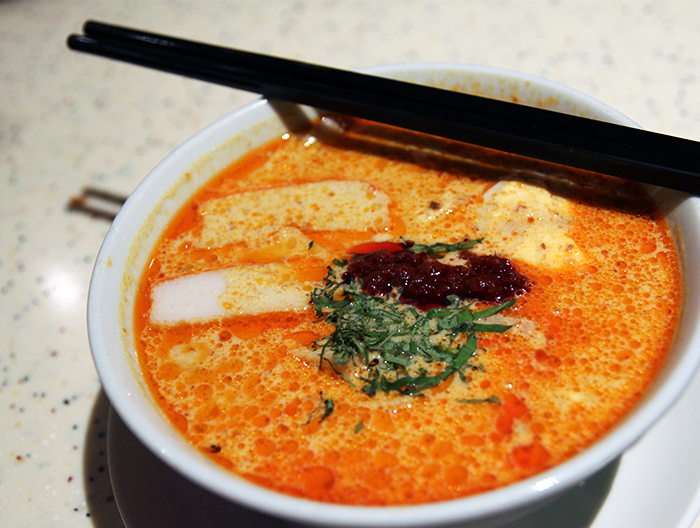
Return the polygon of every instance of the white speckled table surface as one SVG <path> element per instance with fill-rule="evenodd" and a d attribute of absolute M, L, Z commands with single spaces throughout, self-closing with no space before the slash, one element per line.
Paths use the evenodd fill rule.
<path fill-rule="evenodd" d="M 458 61 L 516 69 L 558 81 L 597 97 L 648 129 L 700 140 L 700 4 L 694 0 L 660 1 L 585 0 L 457 1 L 438 0 L 292 1 L 4 1 L 0 1 L 0 433 L 0 525 L 4 527 L 123 527 L 110 484 L 105 442 L 108 405 L 92 364 L 86 333 L 85 310 L 88 284 L 94 260 L 118 205 L 97 200 L 109 209 L 104 217 L 69 207 L 70 200 L 92 189 L 123 199 L 172 148 L 221 115 L 253 99 L 254 95 L 72 52 L 64 46 L 67 34 L 79 31 L 84 20 L 92 18 L 230 46 L 346 68 L 403 61 Z M 700 527 L 693 510 L 682 526 Z"/>

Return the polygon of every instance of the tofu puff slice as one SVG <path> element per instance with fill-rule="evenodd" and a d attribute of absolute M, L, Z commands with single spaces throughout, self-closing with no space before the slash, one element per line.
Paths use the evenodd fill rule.
<path fill-rule="evenodd" d="M 168 230 L 153 262 L 158 268 L 158 281 L 232 266 L 250 264 L 265 264 L 290 260 L 314 259 L 323 267 L 348 245 L 385 235 L 392 229 L 391 199 L 374 184 L 356 180 L 324 180 L 285 185 L 234 193 L 226 196 L 209 199 L 205 196 L 190 203 L 177 221 Z"/>
<path fill-rule="evenodd" d="M 239 193 L 226 197 L 205 202 L 201 208 L 204 223 L 201 235 L 194 244 L 203 247 L 222 246 L 246 241 L 254 237 L 267 237 L 284 227 L 294 227 L 303 231 L 379 231 L 389 225 L 389 197 L 375 186 L 363 181 L 341 181 L 327 180 Z"/>

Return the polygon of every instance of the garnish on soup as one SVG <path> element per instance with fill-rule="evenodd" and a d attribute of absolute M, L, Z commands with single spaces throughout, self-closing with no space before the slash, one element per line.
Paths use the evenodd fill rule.
<path fill-rule="evenodd" d="M 544 166 L 530 160 L 348 118 L 340 128 L 321 122 L 252 151 L 208 182 L 174 218 L 153 251 L 153 260 L 141 279 L 135 315 L 138 355 L 156 403 L 189 443 L 222 466 L 268 489 L 315 500 L 359 505 L 410 504 L 446 500 L 508 485 L 567 460 L 600 439 L 635 405 L 657 373 L 672 342 L 680 308 L 680 277 L 677 252 L 665 220 L 639 185 L 599 175 Z"/>
<path fill-rule="evenodd" d="M 335 327 L 331 334 L 314 342 L 320 350 L 321 362 L 328 360 L 335 371 L 347 364 L 363 369 L 358 376 L 367 395 L 374 396 L 378 391 L 417 395 L 457 375 L 466 383 L 464 371 L 472 367 L 477 348 L 477 332 L 505 332 L 511 326 L 480 322 L 513 306 L 514 299 L 489 308 L 473 310 L 474 301 L 502 301 L 528 289 L 530 285 L 526 278 L 516 272 L 508 261 L 499 257 L 474 255 L 467 250 L 476 244 L 478 240 L 453 244 L 369 243 L 351 248 L 352 258 L 334 261 L 325 278 L 323 287 L 315 289 L 310 296 L 317 315 Z M 453 254 L 448 260 L 458 262 L 448 264 L 435 257 Z"/>

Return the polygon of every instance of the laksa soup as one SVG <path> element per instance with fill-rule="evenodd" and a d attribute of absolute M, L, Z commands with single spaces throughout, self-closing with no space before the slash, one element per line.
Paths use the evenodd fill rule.
<path fill-rule="evenodd" d="M 141 279 L 135 313 L 138 358 L 157 404 L 188 442 L 225 468 L 264 487 L 298 497 L 349 505 L 401 505 L 442 501 L 498 488 L 534 475 L 573 457 L 607 433 L 637 402 L 659 370 L 673 340 L 681 302 L 678 254 L 665 220 L 641 187 L 618 179 L 540 164 L 513 156 L 352 119 L 325 118 L 307 129 L 275 139 L 230 165 L 198 191 L 166 228 Z"/>

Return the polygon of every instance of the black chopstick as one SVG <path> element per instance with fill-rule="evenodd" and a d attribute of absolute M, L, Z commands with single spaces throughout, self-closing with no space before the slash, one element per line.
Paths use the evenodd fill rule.
<path fill-rule="evenodd" d="M 88 20 L 84 26 L 84 35 L 70 35 L 68 45 L 73 49 L 261 94 L 271 99 L 280 99 L 384 123 L 550 162 L 675 189 L 700 195 L 700 143 L 689 140 L 546 110 L 394 80 L 180 39 L 158 34 Z"/>

